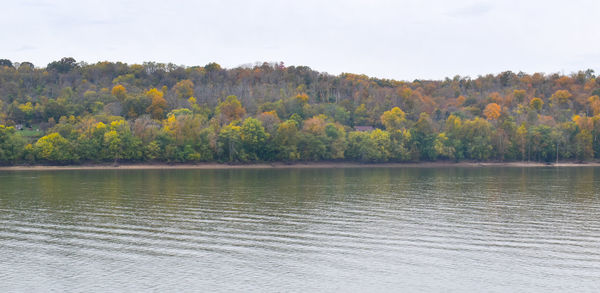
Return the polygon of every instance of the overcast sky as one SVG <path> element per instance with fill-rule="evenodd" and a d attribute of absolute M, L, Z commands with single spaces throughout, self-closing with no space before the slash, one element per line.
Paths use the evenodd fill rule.
<path fill-rule="evenodd" d="M 437 79 L 457 75 L 476 77 L 481 74 L 498 73 L 507 70 L 528 72 L 565 73 L 591 68 L 600 73 L 600 0 L 478 1 L 461 0 L 455 1 L 432 0 L 420 1 L 349 0 L 335 1 L 318 0 L 286 1 L 263 0 L 167 1 L 162 0 L 124 1 L 106 0 L 98 1 L 30 0 L 20 1 L 0 0 L 4 12 L 0 20 L 0 58 L 8 58 L 14 62 L 29 61 L 40 67 L 67 55 L 89 63 L 107 60 L 140 63 L 146 61 L 169 62 L 189 66 L 216 62 L 228 68 L 259 61 L 282 61 L 287 65 L 306 65 L 316 70 L 336 74 L 343 72 L 361 73 L 376 77 L 412 80 L 417 78 Z"/>

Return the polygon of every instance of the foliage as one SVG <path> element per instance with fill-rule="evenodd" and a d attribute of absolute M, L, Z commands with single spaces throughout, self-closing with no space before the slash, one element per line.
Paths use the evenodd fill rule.
<path fill-rule="evenodd" d="M 44 68 L 0 58 L 0 165 L 159 161 L 164 162 L 193 162 L 206 161 L 237 162 L 348 160 L 368 162 L 453 160 L 498 161 L 516 160 L 543 161 L 568 160 L 590 161 L 600 158 L 600 81 L 591 70 L 577 72 L 570 75 L 508 72 L 471 78 L 458 76 L 441 80 L 396 81 L 346 73 L 336 76 L 317 72 L 307 67 L 265 63 L 254 67 L 226 69 L 213 62 L 204 66 L 187 67 L 150 62 L 130 65 L 121 62 L 79 63 L 68 57 L 50 63 Z"/>

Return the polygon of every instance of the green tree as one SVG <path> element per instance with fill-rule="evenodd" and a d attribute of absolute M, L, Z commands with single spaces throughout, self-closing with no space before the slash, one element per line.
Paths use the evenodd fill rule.
<path fill-rule="evenodd" d="M 370 124 L 369 121 L 369 116 L 368 112 L 364 103 L 363 103 L 355 109 L 353 119 L 354 125 L 352 126 L 358 126 Z"/>
<path fill-rule="evenodd" d="M 465 157 L 467 158 L 481 161 L 489 159 L 492 155 L 493 146 L 491 142 L 492 130 L 490 123 L 484 119 L 478 117 L 472 120 L 468 120 L 464 122 L 461 128 L 463 145 L 465 153 Z"/>
<path fill-rule="evenodd" d="M 300 155 L 298 151 L 298 125 L 296 121 L 292 120 L 288 120 L 281 123 L 277 129 L 274 141 L 277 149 L 278 149 L 277 159 L 285 161 L 295 161 L 300 159 Z"/>
<path fill-rule="evenodd" d="M 435 148 L 435 140 L 437 136 L 434 131 L 433 124 L 427 113 L 421 113 L 419 119 L 411 130 L 412 146 L 413 158 L 421 160 L 435 160 L 437 154 Z"/>
<path fill-rule="evenodd" d="M 242 146 L 241 135 L 241 127 L 234 122 L 233 122 L 223 127 L 219 133 L 218 140 L 221 157 L 229 162 L 236 162 L 245 161 L 246 157 Z"/>
<path fill-rule="evenodd" d="M 327 157 L 331 159 L 343 159 L 345 150 L 347 146 L 346 137 L 346 133 L 342 125 L 334 123 L 328 123 L 325 127 L 325 133 L 328 142 L 326 146 L 327 148 Z"/>
<path fill-rule="evenodd" d="M 15 164 L 21 157 L 23 153 L 25 145 L 25 140 L 20 137 L 16 132 L 15 127 L 7 127 L 4 125 L 0 125 L 0 164 L 4 165 L 8 165 Z"/>
<path fill-rule="evenodd" d="M 345 153 L 345 157 L 349 159 L 366 162 L 375 162 L 383 160 L 383 155 L 378 149 L 370 134 L 366 132 L 361 132 L 355 131 L 348 134 L 348 146 Z"/>
<path fill-rule="evenodd" d="M 593 158 L 593 138 L 591 132 L 583 128 L 576 136 L 575 138 L 577 158 L 581 161 L 589 160 Z"/>
<path fill-rule="evenodd" d="M 251 117 L 246 119 L 243 123 L 241 127 L 241 141 L 244 148 L 245 152 L 250 160 L 265 159 L 265 152 L 267 148 L 267 145 L 265 145 L 269 136 L 266 132 L 261 122 L 257 119 Z"/>

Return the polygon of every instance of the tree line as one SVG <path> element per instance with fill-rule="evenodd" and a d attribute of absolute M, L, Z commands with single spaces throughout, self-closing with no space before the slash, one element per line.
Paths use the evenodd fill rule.
<path fill-rule="evenodd" d="M 88 64 L 65 57 L 40 69 L 29 62 L 16 63 L 0 58 L 0 164 L 71 164 L 113 162 L 280 162 L 342 160 L 369 162 L 410 162 L 444 160 L 459 161 L 519 161 L 592 160 L 600 156 L 600 80 L 591 69 L 567 75 L 535 73 L 531 74 L 507 72 L 474 78 L 457 76 L 443 80 L 398 81 L 345 73 L 336 76 L 318 72 L 306 67 L 286 66 L 282 63 L 265 63 L 225 70 L 215 63 L 191 67 L 156 63 L 132 64 L 105 62 Z"/>

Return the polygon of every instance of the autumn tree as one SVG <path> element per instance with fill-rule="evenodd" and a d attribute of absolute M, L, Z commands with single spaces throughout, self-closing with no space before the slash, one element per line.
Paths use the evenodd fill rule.
<path fill-rule="evenodd" d="M 240 102 L 236 96 L 231 95 L 226 98 L 226 100 L 222 102 L 217 106 L 216 111 L 221 118 L 223 122 L 228 123 L 238 120 L 242 119 L 246 113 L 246 110 L 242 106 Z"/>
<path fill-rule="evenodd" d="M 487 105 L 484 110 L 484 114 L 488 120 L 496 121 L 500 116 L 501 114 L 501 108 L 498 104 L 494 103 L 491 103 Z"/>
<path fill-rule="evenodd" d="M 550 99 L 553 103 L 558 105 L 565 104 L 569 102 L 572 95 L 568 90 L 557 90 L 550 98 Z"/>
<path fill-rule="evenodd" d="M 167 108 L 167 103 L 163 96 L 163 92 L 159 91 L 155 88 L 154 88 L 146 92 L 146 96 L 152 99 L 151 105 L 145 111 L 150 114 L 154 119 L 160 119 L 164 118 L 164 115 Z"/>
<path fill-rule="evenodd" d="M 380 118 L 381 122 L 386 128 L 388 130 L 394 130 L 399 129 L 403 127 L 405 122 L 406 122 L 405 116 L 406 116 L 404 112 L 399 107 L 395 107 L 390 110 L 383 113 Z"/>
<path fill-rule="evenodd" d="M 52 133 L 38 139 L 35 146 L 36 157 L 43 161 L 51 163 L 64 164 L 69 163 L 76 160 L 76 157 L 73 156 L 72 144 L 66 139 L 58 133 Z"/>
<path fill-rule="evenodd" d="M 177 98 L 182 99 L 187 99 L 194 96 L 194 83 L 190 80 L 186 79 L 186 80 L 179 81 L 173 88 L 175 90 L 176 96 Z"/>
<path fill-rule="evenodd" d="M 276 112 L 277 111 L 267 111 L 269 112 L 264 112 L 258 115 L 257 119 L 261 121 L 262 124 L 266 131 L 270 134 L 274 134 L 277 129 L 278 126 L 281 121 L 278 116 Z"/>
<path fill-rule="evenodd" d="M 125 100 L 127 96 L 127 92 L 125 87 L 124 86 L 119 84 L 119 85 L 114 86 L 111 91 L 111 94 L 115 97 L 120 101 L 124 101 Z"/>
<path fill-rule="evenodd" d="M 539 112 L 540 112 L 544 104 L 544 103 L 541 98 L 534 97 L 530 102 L 529 104 L 531 108 Z"/>
<path fill-rule="evenodd" d="M 597 95 L 593 95 L 595 96 L 590 96 L 588 99 L 589 108 L 591 109 L 592 113 L 594 116 L 600 114 L 600 97 Z"/>

